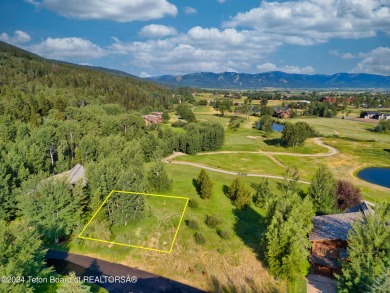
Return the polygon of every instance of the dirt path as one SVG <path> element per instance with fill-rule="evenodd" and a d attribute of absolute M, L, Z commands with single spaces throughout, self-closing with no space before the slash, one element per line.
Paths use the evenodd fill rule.
<path fill-rule="evenodd" d="M 224 154 L 232 154 L 247 153 L 254 154 L 275 155 L 282 155 L 300 157 L 323 157 L 332 156 L 338 153 L 337 149 L 324 143 L 321 138 L 314 138 L 314 142 L 318 145 L 328 149 L 328 153 L 308 154 L 290 153 L 282 152 L 278 152 L 256 151 L 223 151 L 205 152 L 197 154 L 198 155 L 205 155 Z"/>
<path fill-rule="evenodd" d="M 280 166 L 285 168 L 286 166 L 275 158 L 274 159 L 273 155 L 282 155 L 300 157 L 326 157 L 335 155 L 339 152 L 337 149 L 331 146 L 327 145 L 319 138 L 314 138 L 315 143 L 328 149 L 328 153 L 308 154 L 302 154 L 279 152 L 267 152 L 261 151 L 257 152 L 247 151 L 223 151 L 207 152 L 196 154 L 199 155 L 230 154 L 247 153 L 256 154 L 260 154 L 267 155 L 272 161 Z M 186 165 L 209 170 L 221 173 L 232 175 L 240 176 L 259 177 L 277 179 L 284 179 L 284 177 L 275 175 L 263 174 L 245 173 L 234 171 L 227 170 L 219 168 L 211 167 L 202 164 L 185 161 L 173 161 L 173 159 L 177 157 L 186 155 L 185 153 L 179 152 L 174 152 L 173 154 L 163 160 L 163 162 L 181 165 Z M 310 184 L 309 182 L 305 181 L 297 181 L 304 184 Z"/>
<path fill-rule="evenodd" d="M 184 161 L 172 161 L 169 163 L 181 165 L 186 165 L 204 169 L 226 174 L 239 176 L 258 177 L 268 178 L 277 179 L 284 179 L 284 177 L 282 176 L 264 174 L 246 173 L 239 172 L 235 171 L 231 171 L 219 168 L 210 167 L 206 165 Z M 300 181 L 297 181 L 303 184 L 310 184 L 310 182 L 298 180 Z"/>

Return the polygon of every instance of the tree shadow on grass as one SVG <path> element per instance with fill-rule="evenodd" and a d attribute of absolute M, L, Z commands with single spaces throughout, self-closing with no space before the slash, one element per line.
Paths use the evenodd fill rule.
<path fill-rule="evenodd" d="M 252 249 L 260 260 L 264 260 L 264 250 L 261 243 L 265 233 L 266 229 L 266 225 L 265 218 L 258 214 L 251 206 L 241 210 L 236 208 L 233 212 L 236 217 L 236 222 L 234 226 L 234 230 L 237 236 L 240 237 L 244 244 Z"/>
<path fill-rule="evenodd" d="M 229 186 L 225 184 L 222 186 L 222 190 L 225 196 L 228 196 L 229 190 Z"/>
<path fill-rule="evenodd" d="M 286 147 L 286 146 L 282 140 L 281 138 L 275 138 L 271 139 L 268 139 L 264 140 L 264 143 L 270 146 L 273 146 Z"/>
<path fill-rule="evenodd" d="M 384 149 L 384 151 L 390 153 L 390 149 Z"/>
<path fill-rule="evenodd" d="M 200 192 L 200 187 L 198 181 L 196 179 L 192 179 L 192 183 L 195 188 L 197 193 L 199 194 Z"/>

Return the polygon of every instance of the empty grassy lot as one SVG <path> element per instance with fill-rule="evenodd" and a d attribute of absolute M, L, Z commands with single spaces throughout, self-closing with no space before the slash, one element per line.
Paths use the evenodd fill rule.
<path fill-rule="evenodd" d="M 253 205 L 245 211 L 236 210 L 223 192 L 224 185 L 229 185 L 235 176 L 208 171 L 211 179 L 214 183 L 214 191 L 210 200 L 201 200 L 197 194 L 193 185 L 193 179 L 197 178 L 200 169 L 182 165 L 167 164 L 167 169 L 170 176 L 174 180 L 172 190 L 164 194 L 188 197 L 192 199 L 198 199 L 200 205 L 196 208 L 187 208 L 184 221 L 194 220 L 200 225 L 197 230 L 191 229 L 184 222 L 179 231 L 176 243 L 171 254 L 162 253 L 118 246 L 102 244 L 91 248 L 85 241 L 79 240 L 72 242 L 69 248 L 71 252 L 80 253 L 113 261 L 155 273 L 212 292 L 285 292 L 287 287 L 285 283 L 280 281 L 276 284 L 273 277 L 269 275 L 261 260 L 261 242 L 264 225 L 263 211 Z M 212 215 L 218 217 L 222 223 L 216 228 L 210 228 L 205 223 L 205 215 Z M 207 241 L 203 244 L 196 244 L 194 238 L 195 231 L 201 233 Z M 222 239 L 217 233 L 217 229 L 222 229 L 228 231 L 230 239 Z M 258 182 L 263 179 L 243 177 L 242 178 L 249 186 L 251 182 Z M 272 189 L 276 191 L 276 180 L 270 180 Z"/>

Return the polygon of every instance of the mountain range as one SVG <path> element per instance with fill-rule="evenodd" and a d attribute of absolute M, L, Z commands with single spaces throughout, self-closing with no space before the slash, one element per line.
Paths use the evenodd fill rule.
<path fill-rule="evenodd" d="M 390 76 L 377 75 L 362 73 L 339 73 L 331 75 L 326 75 L 318 74 L 314 75 L 302 74 L 292 74 L 276 71 L 253 74 L 230 72 L 217 73 L 205 72 L 181 75 L 166 75 L 155 77 L 149 77 L 148 80 L 162 84 L 171 86 L 204 88 L 215 89 L 250 89 L 273 88 L 300 89 L 390 89 Z"/>

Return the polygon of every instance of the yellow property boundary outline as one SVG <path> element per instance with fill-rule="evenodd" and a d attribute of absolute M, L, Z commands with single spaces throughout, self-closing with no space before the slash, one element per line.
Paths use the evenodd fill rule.
<path fill-rule="evenodd" d="M 189 198 L 185 197 L 154 194 L 136 192 L 132 192 L 117 190 L 112 190 L 92 217 L 86 225 L 78 236 L 78 238 L 106 243 L 136 248 L 147 250 L 160 252 L 167 253 L 171 253 L 177 237 L 186 209 L 188 204 Z M 183 211 L 181 215 L 179 223 L 169 250 L 162 250 L 153 248 L 134 245 L 121 243 L 94 238 L 86 237 L 82 235 L 93 220 L 108 200 L 114 193 L 131 194 L 160 197 L 178 199 L 185 199 L 186 201 Z"/>

